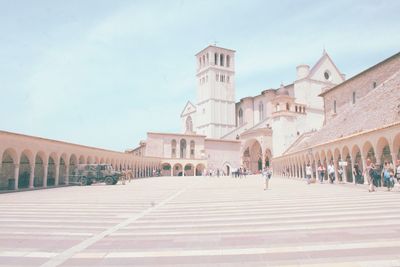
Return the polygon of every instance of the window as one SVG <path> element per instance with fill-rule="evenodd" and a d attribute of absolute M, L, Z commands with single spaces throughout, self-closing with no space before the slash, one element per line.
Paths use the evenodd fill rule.
<path fill-rule="evenodd" d="M 226 67 L 228 67 L 229 69 L 230 65 L 230 57 L 228 54 L 226 57 Z"/>
<path fill-rule="evenodd" d="M 227 83 L 231 82 L 230 81 L 230 76 L 227 76 Z"/>
<path fill-rule="evenodd" d="M 185 139 L 181 139 L 180 142 L 180 158 L 186 158 L 186 141 Z"/>
<path fill-rule="evenodd" d="M 290 110 L 290 106 L 289 103 L 286 103 L 286 110 L 289 111 Z"/>
<path fill-rule="evenodd" d="M 330 75 L 329 71 L 325 71 L 324 73 L 324 77 L 326 80 L 330 80 Z"/>
<path fill-rule="evenodd" d="M 377 86 L 377 82 L 375 80 L 373 83 L 373 88 L 374 90 Z"/>
<path fill-rule="evenodd" d="M 243 111 L 240 107 L 238 116 L 239 118 L 239 125 L 242 125 L 243 123 Z"/>
<path fill-rule="evenodd" d="M 171 158 L 176 158 L 176 140 L 172 140 L 171 143 Z"/>
<path fill-rule="evenodd" d="M 203 67 L 205 64 L 205 55 L 203 55 Z"/>
<path fill-rule="evenodd" d="M 219 74 L 216 74 L 216 80 L 218 83 L 219 79 Z"/>
<path fill-rule="evenodd" d="M 220 66 L 224 66 L 224 54 L 220 54 Z"/>
<path fill-rule="evenodd" d="M 352 103 L 355 104 L 356 100 L 356 92 L 353 92 L 352 95 Z"/>
<path fill-rule="evenodd" d="M 279 103 L 277 103 L 275 109 L 276 107 L 276 111 L 280 111 L 280 107 Z"/>
<path fill-rule="evenodd" d="M 262 102 L 260 102 L 259 105 L 259 121 L 262 121 L 264 118 L 264 106 Z"/>
<path fill-rule="evenodd" d="M 194 158 L 195 152 L 195 142 L 192 140 L 190 143 L 190 158 Z"/>
<path fill-rule="evenodd" d="M 214 65 L 218 65 L 218 55 L 216 52 L 214 55 Z"/>
<path fill-rule="evenodd" d="M 191 116 L 188 116 L 186 120 L 186 132 L 193 132 L 193 124 Z"/>
<path fill-rule="evenodd" d="M 334 100 L 333 105 L 333 111 L 336 115 L 336 109 L 337 105 L 336 100 Z"/>
<path fill-rule="evenodd" d="M 298 112 L 298 108 L 299 107 L 295 106 L 295 112 Z"/>
<path fill-rule="evenodd" d="M 207 65 L 209 65 L 209 53 L 206 54 L 207 61 Z"/>

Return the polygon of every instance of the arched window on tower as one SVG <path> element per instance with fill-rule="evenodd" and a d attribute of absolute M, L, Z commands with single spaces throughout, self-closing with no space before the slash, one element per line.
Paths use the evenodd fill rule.
<path fill-rule="evenodd" d="M 240 108 L 238 113 L 239 121 L 239 125 L 243 125 L 243 112 L 242 108 Z"/>
<path fill-rule="evenodd" d="M 174 138 L 171 142 L 171 158 L 176 158 L 176 147 L 177 143 L 175 139 Z"/>
<path fill-rule="evenodd" d="M 191 116 L 188 116 L 186 120 L 186 132 L 193 132 L 193 124 Z"/>
<path fill-rule="evenodd" d="M 289 111 L 290 109 L 290 104 L 288 103 L 286 103 L 286 110 Z"/>
<path fill-rule="evenodd" d="M 192 160 L 195 156 L 195 142 L 192 140 L 191 139 L 190 146 L 190 157 Z"/>
<path fill-rule="evenodd" d="M 336 107 L 337 109 L 337 105 L 336 100 L 334 100 L 333 105 L 333 111 L 335 115 L 337 111 Z"/>
<path fill-rule="evenodd" d="M 262 102 L 260 100 L 259 107 L 259 121 L 262 121 L 264 118 L 264 106 Z"/>
<path fill-rule="evenodd" d="M 230 57 L 228 54 L 226 57 L 226 67 L 230 67 Z"/>
<path fill-rule="evenodd" d="M 218 65 L 218 54 L 216 53 L 214 53 L 214 65 Z"/>
<path fill-rule="evenodd" d="M 220 54 L 220 66 L 224 66 L 224 54 Z"/>
<path fill-rule="evenodd" d="M 206 56 L 207 61 L 207 65 L 209 65 L 209 53 L 207 53 Z"/>
<path fill-rule="evenodd" d="M 181 139 L 180 142 L 180 158 L 186 158 L 186 141 L 185 139 Z"/>
<path fill-rule="evenodd" d="M 205 66 L 205 55 L 203 55 L 203 66 Z"/>

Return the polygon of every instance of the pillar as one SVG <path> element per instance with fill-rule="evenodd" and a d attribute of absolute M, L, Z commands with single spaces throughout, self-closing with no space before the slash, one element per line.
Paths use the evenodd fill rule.
<path fill-rule="evenodd" d="M 44 164 L 43 166 L 44 170 L 43 185 L 44 188 L 48 187 L 47 186 L 48 170 L 48 164 Z"/>
<path fill-rule="evenodd" d="M 60 164 L 56 164 L 55 167 L 56 167 L 55 180 L 55 186 L 58 186 L 59 184 L 59 176 Z"/>
<path fill-rule="evenodd" d="M 65 184 L 68 185 L 69 185 L 69 165 L 66 164 L 66 171 Z"/>
<path fill-rule="evenodd" d="M 335 167 L 335 174 L 334 172 L 336 183 L 340 182 L 339 181 L 339 177 L 338 172 L 339 165 L 338 163 L 339 161 L 339 157 L 337 160 L 333 159 L 334 169 Z M 343 175 L 342 176 L 343 178 Z"/>
<path fill-rule="evenodd" d="M 397 165 L 397 153 L 392 152 L 391 154 L 392 160 L 394 167 L 398 166 Z"/>
<path fill-rule="evenodd" d="M 365 157 L 364 158 L 363 154 L 361 154 L 361 159 L 363 167 L 364 168 L 360 171 L 364 172 L 365 168 L 366 170 L 367 165 Z M 369 182 L 367 178 L 368 176 L 369 178 L 369 174 L 366 174 L 364 178 L 364 184 L 369 184 Z"/>
<path fill-rule="evenodd" d="M 18 186 L 19 174 L 19 164 L 14 164 L 14 183 L 15 181 L 14 188 L 16 190 L 18 190 Z"/>
<path fill-rule="evenodd" d="M 29 184 L 29 188 L 32 188 L 30 189 L 34 188 L 34 176 L 35 168 L 35 164 L 30 164 L 30 173 Z"/>

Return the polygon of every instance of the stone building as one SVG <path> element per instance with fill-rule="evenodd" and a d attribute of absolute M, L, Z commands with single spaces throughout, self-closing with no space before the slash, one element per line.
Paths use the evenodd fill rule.
<path fill-rule="evenodd" d="M 326 165 L 330 162 L 335 163 L 337 173 L 340 161 L 344 167 L 344 182 L 356 182 L 352 171 L 355 165 L 359 166 L 361 170 L 365 168 L 367 158 L 379 166 L 384 162 L 391 162 L 395 164 L 400 158 L 400 52 L 391 57 L 373 66 L 342 83 L 326 90 L 320 94 L 323 98 L 325 105 L 325 124 L 319 131 L 302 134 L 283 154 L 273 159 L 274 167 L 276 172 L 294 177 L 304 177 L 306 163 L 310 163 L 314 171 L 313 175 L 316 176 L 316 169 L 318 164 Z"/>
<path fill-rule="evenodd" d="M 180 168 L 187 164 L 195 166 L 187 161 L 194 155 L 188 154 L 177 156 L 172 152 L 176 143 L 176 151 L 189 146 L 187 140 L 195 140 L 195 151 L 201 152 L 193 158 L 199 161 L 205 169 L 219 169 L 228 174 L 230 169 L 242 166 L 253 173 L 258 172 L 264 165 L 269 165 L 272 157 L 280 155 L 302 134 L 322 127 L 324 119 L 324 103 L 319 95 L 323 92 L 323 88 L 331 88 L 344 81 L 344 76 L 338 69 L 326 51 L 311 69 L 308 65 L 299 65 L 296 69 L 297 76 L 293 83 L 286 85 L 281 85 L 280 88 L 263 90 L 260 95 L 245 97 L 236 103 L 235 96 L 235 50 L 214 46 L 208 46 L 195 55 L 197 64 L 196 74 L 197 82 L 197 98 L 195 102 L 188 101 L 180 115 L 184 134 L 159 133 L 155 139 L 155 133 L 148 133 L 148 138 L 138 148 L 134 149 L 135 153 L 145 150 L 145 155 L 160 157 L 166 165 L 165 170 L 171 168 L 169 161 L 176 165 L 173 169 L 184 175 Z M 223 147 L 225 160 L 216 160 L 216 156 Z M 182 144 L 180 140 L 185 140 Z"/>

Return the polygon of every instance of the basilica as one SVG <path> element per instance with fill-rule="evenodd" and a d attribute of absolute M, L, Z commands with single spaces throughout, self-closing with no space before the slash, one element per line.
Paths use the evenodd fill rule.
<path fill-rule="evenodd" d="M 291 84 L 282 85 L 278 88 L 269 88 L 262 90 L 259 95 L 245 97 L 236 102 L 235 93 L 235 50 L 210 45 L 196 54 L 196 64 L 197 98 L 186 103 L 180 116 L 182 127 L 182 133 L 170 133 L 148 132 L 146 140 L 141 142 L 139 147 L 128 152 L 138 155 L 162 158 L 162 175 L 201 175 L 206 170 L 218 170 L 228 175 L 233 168 L 244 167 L 252 173 L 257 173 L 265 166 L 270 166 L 272 157 L 280 156 L 303 134 L 319 130 L 324 122 L 324 103 L 321 93 L 345 81 L 345 75 L 341 73 L 327 52 L 323 51 L 322 56 L 312 67 L 303 64 L 296 66 L 296 76 Z"/>

